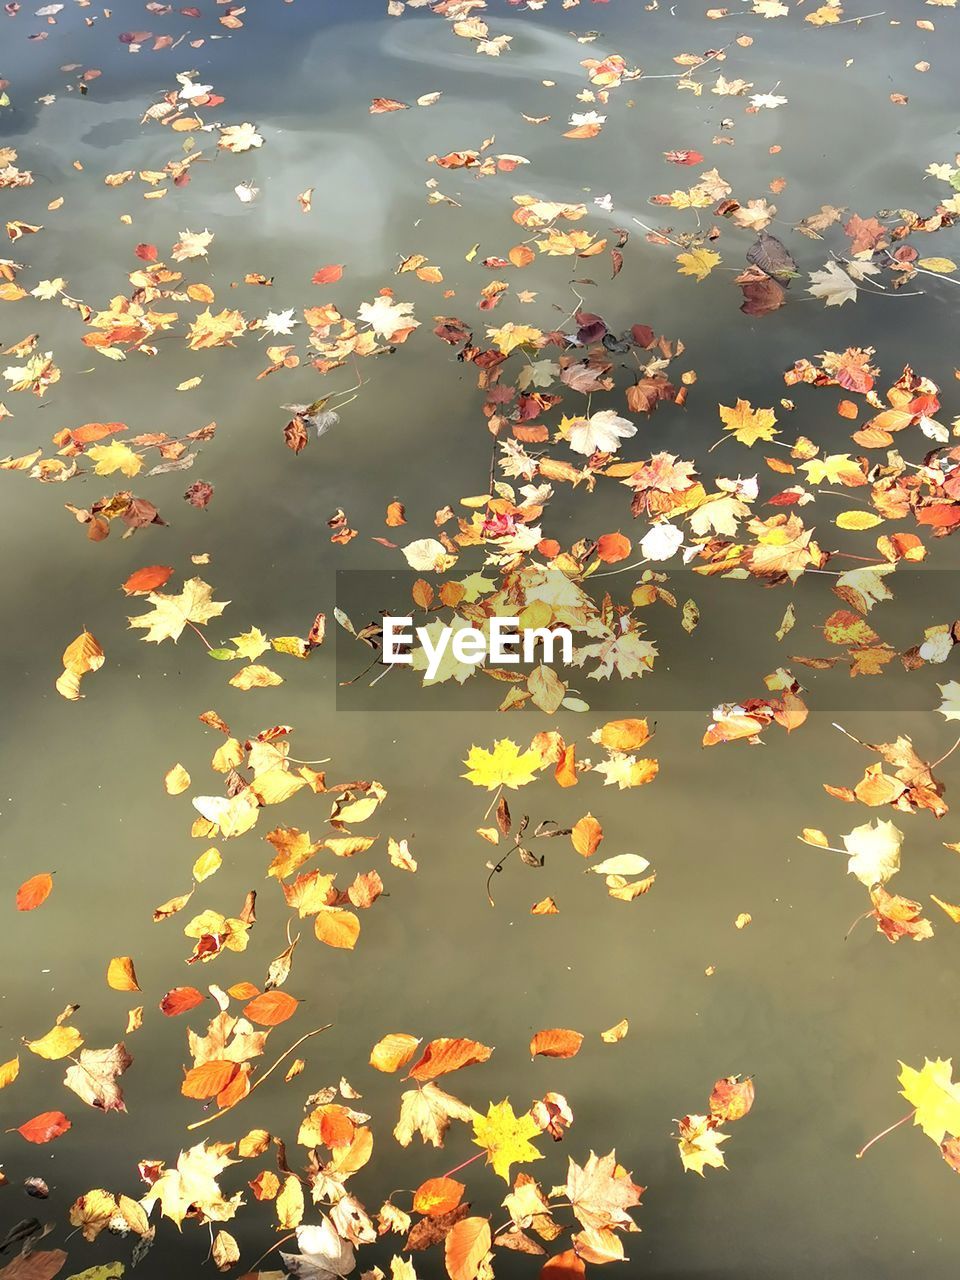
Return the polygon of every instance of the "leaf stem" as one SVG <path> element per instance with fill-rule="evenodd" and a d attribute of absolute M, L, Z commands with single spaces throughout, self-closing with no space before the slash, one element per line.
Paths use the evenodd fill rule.
<path fill-rule="evenodd" d="M 879 1133 L 864 1145 L 856 1154 L 856 1159 L 861 1159 L 870 1148 L 881 1139 L 899 1127 L 911 1120 L 916 1115 L 916 1109 L 912 1109 L 909 1113 L 893 1124 Z"/>

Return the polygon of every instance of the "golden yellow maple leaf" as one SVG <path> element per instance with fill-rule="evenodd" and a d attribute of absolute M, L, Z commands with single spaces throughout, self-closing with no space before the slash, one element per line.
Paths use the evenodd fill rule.
<path fill-rule="evenodd" d="M 531 749 L 521 753 L 518 745 L 508 739 L 502 739 L 495 742 L 492 751 L 473 745 L 464 763 L 468 766 L 468 772 L 461 775 L 474 785 L 493 790 L 501 786 L 515 789 L 530 782 L 542 766 L 541 756 Z"/>
<path fill-rule="evenodd" d="M 901 1093 L 915 1108 L 914 1123 L 939 1146 L 946 1133 L 960 1137 L 960 1084 L 952 1083 L 952 1059 L 925 1060 L 923 1068 L 919 1071 L 900 1062 L 901 1070 L 898 1079 L 902 1086 Z"/>
<path fill-rule="evenodd" d="M 691 251 L 682 253 L 676 256 L 675 261 L 679 264 L 678 273 L 695 277 L 698 282 L 703 281 L 722 260 L 721 255 L 702 248 L 698 248 Z"/>
<path fill-rule="evenodd" d="M 271 646 L 267 637 L 259 628 L 253 627 L 247 632 L 237 636 L 231 637 L 238 653 L 252 663 Z"/>
<path fill-rule="evenodd" d="M 497 1104 L 489 1103 L 487 1116 L 476 1115 L 473 1122 L 476 1145 L 486 1150 L 488 1162 L 497 1174 L 509 1183 L 509 1172 L 511 1165 L 544 1158 L 529 1140 L 543 1131 L 528 1112 L 517 1118 L 508 1099 Z"/>
<path fill-rule="evenodd" d="M 749 401 L 738 398 L 736 405 L 732 407 L 719 405 L 718 410 L 726 430 L 732 432 L 736 439 L 749 447 L 760 440 L 767 441 L 772 440 L 778 433 L 774 427 L 776 419 L 773 409 L 753 409 Z"/>
<path fill-rule="evenodd" d="M 202 624 L 221 614 L 229 602 L 216 602 L 212 600 L 212 588 L 197 577 L 185 582 L 182 592 L 177 595 L 154 592 L 148 594 L 147 599 L 154 608 L 147 613 L 128 619 L 131 628 L 143 628 L 147 630 L 145 641 L 159 643 L 168 638 L 176 642 L 188 624 Z"/>
<path fill-rule="evenodd" d="M 508 322 L 499 328 L 487 327 L 487 338 L 505 355 L 510 353 L 517 347 L 523 345 L 534 345 L 541 339 L 543 335 L 541 330 L 533 326 Z"/>
<path fill-rule="evenodd" d="M 94 472 L 100 476 L 106 476 L 119 471 L 127 477 L 133 477 L 139 474 L 143 466 L 143 458 L 122 441 L 113 441 L 108 444 L 92 446 L 88 451 L 88 455 L 95 463 Z"/>

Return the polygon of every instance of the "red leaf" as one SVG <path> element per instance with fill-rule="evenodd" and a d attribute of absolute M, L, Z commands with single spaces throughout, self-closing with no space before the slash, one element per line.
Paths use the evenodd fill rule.
<path fill-rule="evenodd" d="M 52 890 L 53 884 L 52 876 L 48 873 L 39 873 L 26 881 L 17 889 L 16 900 L 17 909 L 22 912 L 31 911 L 39 907 L 47 898 Z"/>
<path fill-rule="evenodd" d="M 158 258 L 158 251 L 156 246 L 148 243 L 141 243 L 136 246 L 134 251 L 137 257 L 146 262 L 155 262 Z"/>
<path fill-rule="evenodd" d="M 167 992 L 160 1001 L 160 1009 L 167 1016 L 177 1016 L 199 1005 L 205 998 L 201 992 L 192 987 L 178 987 Z"/>
<path fill-rule="evenodd" d="M 173 572 L 173 568 L 169 566 L 155 565 L 142 568 L 132 573 L 122 585 L 123 592 L 128 595 L 145 594 L 156 589 L 165 584 Z"/>
<path fill-rule="evenodd" d="M 71 1128 L 71 1122 L 61 1111 L 49 1111 L 39 1114 L 16 1129 L 26 1141 L 36 1144 L 44 1144 L 61 1136 Z"/>
<path fill-rule="evenodd" d="M 318 269 L 314 274 L 312 278 L 312 283 L 317 284 L 329 284 L 337 282 L 342 278 L 344 270 L 343 264 L 329 264 Z"/>

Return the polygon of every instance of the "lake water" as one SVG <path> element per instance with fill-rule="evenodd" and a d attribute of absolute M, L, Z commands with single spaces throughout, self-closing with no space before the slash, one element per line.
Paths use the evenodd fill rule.
<path fill-rule="evenodd" d="M 8 247 L 26 289 L 55 276 L 96 311 L 129 290 L 137 243 L 158 245 L 161 262 L 185 229 L 216 233 L 208 255 L 178 267 L 248 317 L 334 300 L 347 317 L 386 286 L 414 304 L 421 327 L 393 353 L 357 362 L 366 383 L 330 429 L 297 456 L 283 445 L 287 408 L 353 386 L 354 365 L 322 377 L 307 364 L 256 381 L 272 344 L 305 344 L 305 329 L 210 351 L 188 351 L 180 329 L 157 336 L 158 357 L 110 361 L 82 344 L 78 313 L 53 301 L 2 304 L 4 346 L 37 331 L 63 373 L 42 398 L 4 389 L 3 455 L 54 454 L 53 433 L 93 421 L 179 435 L 218 422 L 191 471 L 41 484 L 15 472 L 2 478 L 0 679 L 5 708 L 0 805 L 3 985 L 0 1061 L 21 1054 L 21 1076 L 0 1098 L 7 1131 L 36 1113 L 62 1107 L 74 1128 L 47 1146 L 4 1135 L 0 1228 L 34 1215 L 56 1225 L 40 1248 L 68 1247 L 65 1275 L 130 1257 L 131 1239 L 67 1240 L 69 1204 L 92 1186 L 140 1197 L 139 1159 L 168 1161 L 199 1138 L 232 1142 L 256 1125 L 286 1137 L 291 1165 L 305 1096 L 346 1076 L 372 1118 L 374 1157 L 349 1185 L 373 1212 L 393 1188 L 412 1188 L 476 1153 L 461 1125 L 442 1150 L 393 1142 L 401 1082 L 366 1066 L 371 1045 L 387 1032 L 470 1037 L 497 1048 L 491 1061 L 439 1081 L 474 1107 L 561 1091 L 575 1110 L 572 1131 L 530 1170 L 546 1188 L 564 1181 L 567 1158 L 611 1149 L 647 1190 L 622 1274 L 672 1277 L 947 1276 L 956 1268 L 956 1176 L 915 1129 L 903 1127 L 857 1162 L 857 1149 L 902 1114 L 896 1065 L 956 1052 L 960 935 L 933 905 L 934 939 L 891 946 L 867 921 L 846 937 L 866 898 L 837 857 L 797 842 L 802 827 L 835 833 L 888 816 L 907 834 L 903 894 L 960 901 L 956 819 L 841 806 L 821 784 L 854 785 L 871 757 L 831 727 L 835 719 L 866 742 L 907 735 L 933 760 L 953 742 L 952 726 L 930 712 L 952 666 L 880 680 L 792 668 L 809 690 L 810 720 L 790 736 L 773 726 L 764 745 L 699 746 L 715 703 L 764 695 L 762 678 L 792 655 L 825 652 L 814 625 L 834 606 L 826 578 L 798 592 L 798 627 L 783 645 L 773 638 L 789 596 L 751 583 L 675 585 L 702 606 L 703 628 L 689 637 L 672 623 L 661 660 L 682 674 L 614 686 L 591 713 L 496 712 L 504 687 L 435 709 L 368 691 L 348 708 L 331 639 L 305 663 L 264 655 L 286 683 L 241 693 L 188 629 L 178 644 L 146 645 L 125 620 L 149 607 L 118 588 L 141 565 L 175 565 L 170 591 L 197 573 L 231 606 L 205 629 L 215 645 L 256 625 L 270 636 L 305 635 L 317 611 L 333 623 L 336 571 L 406 569 L 377 539 L 435 537 L 434 511 L 487 491 L 491 441 L 473 368 L 430 334 L 436 316 L 554 328 L 577 306 L 574 286 L 617 334 L 639 322 L 687 345 L 670 371 L 697 370 L 687 403 L 643 418 L 631 458 L 665 450 L 696 461 L 702 478 L 763 471 L 763 447 L 707 450 L 721 431 L 715 405 L 797 403 L 779 425 L 856 454 L 832 392 L 782 384 L 796 359 L 872 345 L 887 387 L 906 363 L 941 385 L 946 424 L 954 417 L 956 281 L 940 276 L 829 309 L 803 291 L 843 234 L 808 241 L 789 227 L 822 206 L 929 212 L 950 190 L 923 173 L 957 151 L 956 10 L 895 0 L 883 16 L 831 28 L 744 12 L 714 22 L 688 0 L 648 8 L 631 0 L 529 11 L 490 0 L 490 32 L 513 36 L 508 52 L 487 58 L 425 8 L 389 18 L 374 0 L 252 0 L 235 31 L 217 23 L 230 9 L 203 0 L 199 19 L 119 1 L 110 15 L 69 2 L 53 26 L 25 11 L 0 22 L 0 76 L 9 81 L 0 127 L 35 184 L 0 194 L 5 217 L 45 226 Z M 233 1113 L 191 1136 L 185 1127 L 205 1114 L 178 1090 L 196 1014 L 164 1019 L 156 1003 L 173 986 L 258 982 L 283 945 L 288 912 L 265 872 L 264 826 L 242 840 L 190 840 L 191 796 L 222 791 L 208 760 L 221 739 L 196 718 L 214 707 L 242 740 L 271 725 L 294 725 L 292 754 L 326 764 L 329 781 L 378 778 L 390 794 L 367 829 L 381 840 L 339 878 L 377 866 L 387 885 L 352 953 L 320 946 L 307 920 L 286 989 L 305 1003 L 291 1023 L 273 1030 L 264 1064 L 312 1026 L 334 1026 L 302 1049 L 306 1072 L 286 1086 L 279 1075 Z M 590 809 L 604 824 L 603 854 L 641 852 L 658 872 L 654 890 L 631 904 L 611 900 L 564 839 L 544 842 L 542 870 L 509 863 L 486 902 L 486 793 L 460 779 L 468 748 L 555 727 L 590 756 L 589 733 L 605 719 L 648 714 L 657 720 L 655 783 L 621 793 L 590 773 L 566 790 L 546 776 L 510 797 L 512 812 L 569 826 Z M 751 237 L 723 228 L 724 265 L 700 284 L 676 273 L 675 249 L 647 243 L 638 223 L 695 231 L 695 214 L 648 204 L 649 195 L 691 185 L 714 164 L 740 198 L 768 196 L 801 274 L 780 312 L 748 318 L 732 280 Z M 162 169 L 187 136 L 140 118 L 187 71 L 226 100 L 203 119 L 256 123 L 265 145 L 231 156 L 201 132 L 190 183 L 151 201 L 140 178 L 109 188 L 105 174 Z M 588 230 L 630 229 L 623 270 L 611 280 L 610 257 L 540 259 L 514 276 L 479 265 L 526 237 L 510 220 L 513 194 L 588 204 Z M 19 1043 L 43 1035 L 68 1003 L 90 1048 L 124 1039 L 136 1062 L 123 1078 L 128 1113 L 99 1115 L 61 1087 L 64 1062 L 41 1062 Z M 703 1110 L 715 1078 L 751 1074 L 758 1099 L 725 1148 L 729 1170 L 685 1175 L 672 1136 L 676 1118 Z M 904 647 L 958 614 L 953 540 L 938 539 L 922 571 L 944 570 L 878 622 Z M 626 493 L 558 486 L 542 529 L 565 544 L 617 529 L 637 538 Z M 235 915 L 251 887 L 260 893 L 248 951 L 190 969 L 182 926 L 205 907 Z M 127 485 L 155 503 L 167 524 L 92 543 L 69 512 Z M 198 1274 L 211 1241 L 205 1227 L 163 1221 L 138 1275 Z M 54 691 L 60 652 L 86 626 L 108 654 L 73 704 Z M 585 59 L 615 52 L 650 76 L 615 88 L 607 107 L 579 103 Z M 484 179 L 424 162 L 496 136 L 490 153 L 525 155 L 532 163 Z M 273 1205 L 249 1203 L 231 1224 L 245 1271 L 276 1239 Z M 154 925 L 152 909 L 190 886 L 193 860 L 213 842 L 224 863 L 179 916 Z M 676 90 L 674 57 L 730 43 L 702 95 Z M 529 1036 L 547 1027 L 576 1027 L 587 1041 L 571 1061 L 529 1060 Z M 479 1163 L 463 1173 L 474 1212 L 502 1222 L 504 1184 Z M 746 116 L 744 100 L 709 93 L 717 71 L 790 101 Z M 323 830 L 327 801 L 298 794 L 269 822 Z M 56 873 L 53 895 L 36 913 L 13 910 L 17 885 L 43 869 Z M 479 313 L 478 292 L 495 277 L 538 296 Z M 597 108 L 609 117 L 597 139 L 563 139 L 569 113 Z M 123 30 L 190 35 L 178 48 L 129 52 Z M 132 955 L 142 995 L 107 988 L 107 961 Z M 393 274 L 400 260 L 420 252 L 443 271 L 443 285 Z M 387 835 L 408 838 L 420 871 L 394 872 L 383 852 Z M 410 102 L 440 91 L 436 105 L 371 117 L 371 98 Z M 538 1260 L 499 1251 L 498 1275 L 536 1275 Z M 194 778 L 186 795 L 164 795 L 163 775 L 179 760 Z M 360 1252 L 360 1272 L 401 1251 L 396 1235 Z M 200 478 L 215 488 L 206 511 L 183 502 L 183 489 Z M 326 522 L 341 507 L 359 537 L 337 546 Z M 826 497 L 815 524 L 827 549 L 839 503 Z M 271 1160 L 269 1156 L 223 1175 L 231 1194 Z M 309 284 L 318 267 L 344 263 L 335 289 Z M 664 151 L 701 150 L 700 168 L 665 164 Z M 421 1277 L 444 1274 L 437 1251 L 413 1256 Z M 916 462 L 932 445 L 915 431 L 897 447 Z M 957 234 L 947 229 L 920 250 L 950 257 Z M 26 1176 L 47 1180 L 49 1201 L 24 1196 Z M 614 1046 L 598 1034 L 625 1017 L 631 1032 Z M 68 89 L 86 67 L 102 71 L 83 96 Z M 561 914 L 532 918 L 530 904 L 550 895 Z M 391 500 L 405 504 L 404 528 L 383 525 Z M 143 1028 L 124 1036 L 128 1008 L 144 1004 Z M 270 289 L 238 284 L 248 272 L 274 279 Z M 261 191 L 246 205 L 233 192 L 241 181 Z M 942 765 L 949 802 L 958 755 Z M 428 202 L 430 179 L 456 204 Z"/>

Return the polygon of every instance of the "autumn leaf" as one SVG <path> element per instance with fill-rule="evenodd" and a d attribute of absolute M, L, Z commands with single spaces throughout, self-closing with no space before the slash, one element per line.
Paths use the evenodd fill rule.
<path fill-rule="evenodd" d="M 387 1073 L 393 1073 L 410 1061 L 420 1042 L 419 1038 L 403 1033 L 390 1033 L 379 1040 L 373 1047 L 368 1061 L 376 1070 Z"/>
<path fill-rule="evenodd" d="M 128 956 L 119 956 L 110 960 L 107 971 L 107 983 L 114 990 L 125 992 L 140 991 L 132 958 Z"/>
<path fill-rule="evenodd" d="M 89 632 L 83 631 L 64 651 L 62 658 L 64 670 L 56 683 L 57 691 L 68 700 L 76 700 L 80 698 L 80 680 L 85 674 L 99 670 L 105 660 L 104 653 L 97 641 Z"/>
<path fill-rule="evenodd" d="M 244 1008 L 244 1016 L 253 1022 L 263 1026 L 275 1026 L 287 1020 L 296 1012 L 299 1002 L 288 994 L 278 990 L 272 990 L 254 997 Z"/>
<path fill-rule="evenodd" d="M 150 612 L 128 619 L 131 628 L 141 628 L 148 631 L 144 639 L 150 642 L 159 643 L 166 639 L 172 639 L 175 643 L 189 624 L 202 625 L 221 614 L 229 602 L 216 602 L 212 600 L 212 588 L 197 577 L 186 582 L 182 591 L 177 595 L 150 592 L 147 598 L 153 607 Z"/>
<path fill-rule="evenodd" d="M 718 1132 L 712 1125 L 711 1117 L 700 1115 L 688 1115 L 678 1122 L 678 1145 L 684 1170 L 698 1173 L 702 1178 L 706 1167 L 725 1168 L 724 1156 L 719 1147 L 729 1136 Z"/>
<path fill-rule="evenodd" d="M 0 1065 L 0 1089 L 6 1088 L 18 1078 L 20 1065 L 19 1057 L 16 1057 Z"/>
<path fill-rule="evenodd" d="M 49 1111 L 40 1114 L 25 1122 L 17 1130 L 26 1141 L 35 1144 L 44 1144 L 60 1137 L 72 1127 L 71 1123 L 61 1111 Z"/>
<path fill-rule="evenodd" d="M 901 1062 L 899 1080 L 902 1094 L 915 1109 L 914 1124 L 922 1128 L 923 1132 L 937 1144 L 943 1142 L 945 1135 L 960 1136 L 960 1084 L 952 1083 L 952 1060 L 938 1060 L 925 1059 L 924 1065 L 919 1071 Z"/>
<path fill-rule="evenodd" d="M 730 431 L 738 441 L 750 447 L 758 441 L 770 441 L 778 434 L 774 427 L 776 418 L 772 409 L 753 409 L 749 401 L 738 399 L 735 407 L 719 406 L 719 414 L 726 430 Z"/>
<path fill-rule="evenodd" d="M 99 1050 L 83 1049 L 79 1052 L 76 1062 L 68 1068 L 63 1083 L 88 1105 L 105 1112 L 113 1111 L 126 1112 L 121 1086 L 117 1082 L 117 1077 L 123 1074 L 134 1061 L 121 1042 L 108 1048 Z"/>
<path fill-rule="evenodd" d="M 492 1165 L 495 1172 L 509 1183 L 509 1169 L 515 1163 L 525 1163 L 544 1157 L 532 1144 L 530 1139 L 540 1134 L 541 1128 L 528 1112 L 517 1118 L 508 1099 L 496 1104 L 490 1103 L 486 1117 L 477 1114 L 474 1119 L 474 1143 L 487 1152 L 487 1163 Z"/>
<path fill-rule="evenodd" d="M 634 1184 L 629 1173 L 618 1164 L 614 1150 L 599 1158 L 592 1150 L 582 1168 L 569 1158 L 565 1191 L 577 1218 L 585 1229 L 600 1231 L 616 1228 L 634 1229 L 635 1225 L 627 1210 L 639 1204 L 644 1188 Z"/>
<path fill-rule="evenodd" d="M 691 251 L 682 253 L 676 256 L 675 261 L 679 264 L 677 273 L 695 277 L 698 282 L 702 282 L 723 259 L 720 255 L 704 248 L 697 248 Z"/>
<path fill-rule="evenodd" d="M 38 1056 L 50 1060 L 56 1060 L 66 1057 L 75 1052 L 83 1043 L 83 1037 L 75 1027 L 60 1024 L 55 1026 L 41 1038 L 33 1041 L 24 1041 L 25 1046 Z"/>
<path fill-rule="evenodd" d="M 468 1106 L 430 1082 L 421 1088 L 404 1092 L 401 1098 L 400 1116 L 393 1132 L 398 1143 L 404 1147 L 409 1145 L 415 1133 L 419 1134 L 423 1142 L 438 1148 L 443 1146 L 443 1141 L 452 1120 L 471 1122 L 476 1113 Z"/>
<path fill-rule="evenodd" d="M 600 822 L 589 812 L 575 823 L 571 831 L 571 841 L 577 853 L 584 857 L 591 857 L 596 851 L 603 838 L 603 832 Z"/>
<path fill-rule="evenodd" d="M 18 889 L 16 895 L 16 906 L 18 911 L 26 912 L 35 910 L 45 902 L 53 888 L 53 879 L 49 873 L 40 873 L 25 881 Z"/>
<path fill-rule="evenodd" d="M 570 1058 L 578 1053 L 583 1041 L 583 1035 L 575 1031 L 563 1029 L 551 1029 L 537 1032 L 530 1041 L 530 1051 L 531 1057 L 541 1056 L 555 1058 Z"/>
<path fill-rule="evenodd" d="M 430 1216 L 439 1216 L 450 1212 L 460 1204 L 465 1188 L 464 1184 L 446 1176 L 427 1179 L 415 1190 L 413 1198 L 413 1209 L 418 1213 Z"/>
<path fill-rule="evenodd" d="M 493 790 L 503 786 L 514 790 L 532 781 L 543 764 L 537 751 L 527 750 L 521 753 L 518 745 L 508 739 L 501 739 L 495 742 L 492 751 L 472 745 L 465 762 L 469 771 L 461 775 L 474 785 Z"/>
<path fill-rule="evenodd" d="M 427 1082 L 467 1066 L 487 1061 L 494 1050 L 474 1040 L 464 1039 L 441 1038 L 430 1041 L 425 1047 L 421 1056 L 408 1073 L 407 1078 Z"/>
<path fill-rule="evenodd" d="M 167 1016 L 176 1016 L 193 1008 L 202 1003 L 205 998 L 201 992 L 192 987 L 179 987 L 167 992 L 160 1001 L 161 1011 Z"/>
<path fill-rule="evenodd" d="M 446 1269 L 450 1280 L 477 1280 L 481 1266 L 491 1247 L 491 1236 L 490 1225 L 486 1218 L 468 1217 L 456 1222 L 446 1237 L 444 1247 Z"/>

